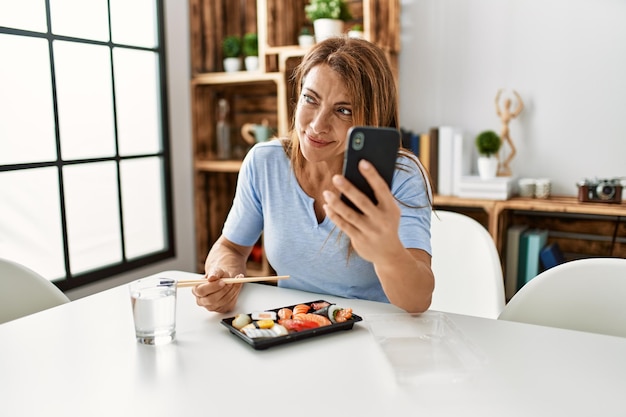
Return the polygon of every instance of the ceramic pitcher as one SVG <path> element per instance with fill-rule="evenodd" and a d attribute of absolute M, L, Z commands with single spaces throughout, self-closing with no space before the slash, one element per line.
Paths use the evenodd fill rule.
<path fill-rule="evenodd" d="M 267 120 L 263 120 L 262 124 L 247 123 L 242 126 L 241 132 L 242 136 L 249 144 L 253 145 L 256 143 L 263 142 L 269 140 L 273 133 L 272 129 L 269 125 Z"/>

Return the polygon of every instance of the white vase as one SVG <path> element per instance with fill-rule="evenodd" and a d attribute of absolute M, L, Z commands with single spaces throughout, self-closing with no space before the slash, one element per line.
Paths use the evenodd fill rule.
<path fill-rule="evenodd" d="M 298 37 L 299 45 L 300 47 L 307 48 L 311 47 L 315 42 L 315 40 L 314 36 L 310 35 L 301 35 Z"/>
<path fill-rule="evenodd" d="M 241 69 L 241 59 L 238 57 L 230 57 L 228 58 L 224 58 L 223 63 L 225 72 L 233 72 L 240 71 Z"/>
<path fill-rule="evenodd" d="M 491 156 L 487 157 L 485 156 L 480 156 L 478 159 L 478 172 L 481 179 L 492 179 L 496 177 L 498 168 L 499 160 L 496 156 Z"/>
<path fill-rule="evenodd" d="M 245 67 L 247 71 L 255 71 L 258 69 L 259 65 L 259 57 L 257 56 L 246 56 L 244 60 Z"/>
<path fill-rule="evenodd" d="M 348 32 L 348 37 L 353 38 L 365 39 L 364 38 L 364 32 L 362 31 L 355 30 L 351 30 L 349 31 Z"/>
<path fill-rule="evenodd" d="M 313 22 L 316 42 L 320 42 L 330 37 L 337 36 L 341 36 L 343 31 L 343 27 L 344 21 L 337 19 L 318 19 Z"/>

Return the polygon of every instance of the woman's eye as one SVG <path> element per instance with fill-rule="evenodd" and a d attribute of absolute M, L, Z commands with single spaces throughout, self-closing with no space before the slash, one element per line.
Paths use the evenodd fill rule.
<path fill-rule="evenodd" d="M 307 103 L 311 104 L 315 102 L 314 98 L 311 96 L 303 93 L 302 98 L 305 103 Z"/>
<path fill-rule="evenodd" d="M 350 116 L 352 115 L 352 111 L 350 109 L 346 108 L 340 108 L 339 107 L 338 112 L 345 116 Z"/>

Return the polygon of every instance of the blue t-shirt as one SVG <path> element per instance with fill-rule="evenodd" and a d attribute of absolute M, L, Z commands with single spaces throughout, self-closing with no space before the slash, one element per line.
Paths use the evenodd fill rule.
<path fill-rule="evenodd" d="M 290 275 L 290 279 L 279 281 L 280 286 L 318 293 L 329 294 L 344 297 L 389 302 L 376 275 L 373 264 L 359 257 L 355 252 L 348 258 L 347 237 L 327 217 L 319 224 L 314 211 L 314 200 L 304 192 L 297 181 L 290 162 L 279 139 L 257 144 L 246 155 L 239 173 L 234 202 L 223 228 L 224 237 L 241 246 L 251 246 L 255 244 L 263 231 L 263 241 L 266 257 L 278 275 Z M 430 238 L 431 210 L 428 199 L 428 190 L 418 167 L 404 155 L 397 160 L 402 169 L 396 168 L 392 184 L 392 193 L 401 201 L 412 207 L 399 204 L 402 211 L 399 230 L 400 239 L 406 248 L 419 248 L 431 253 Z"/>

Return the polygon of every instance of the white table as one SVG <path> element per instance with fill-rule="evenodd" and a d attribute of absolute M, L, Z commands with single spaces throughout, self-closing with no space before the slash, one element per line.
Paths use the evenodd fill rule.
<path fill-rule="evenodd" d="M 488 361 L 465 381 L 414 385 L 397 385 L 382 352 L 365 325 L 368 315 L 400 312 L 397 308 L 387 304 L 306 293 L 258 284 L 245 284 L 236 312 L 249 312 L 315 300 L 321 298 L 351 307 L 365 319 L 351 330 L 256 351 L 230 333 L 219 321 L 228 315 L 211 313 L 197 306 L 189 288 L 179 290 L 176 343 L 160 346 L 142 346 L 135 341 L 127 286 L 121 286 L 53 309 L 0 325 L 0 415 L 5 416 L 251 416 L 316 415 L 379 416 L 626 416 L 626 339 L 452 314 L 447 316 L 484 354 Z M 198 278 L 197 274 L 169 271 L 157 275 L 180 279 Z"/>

